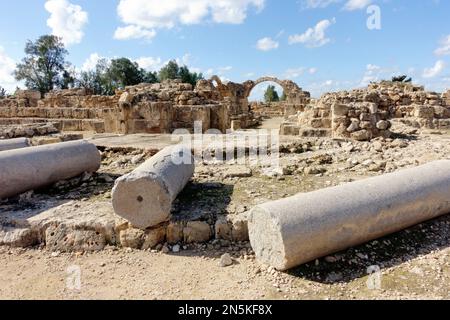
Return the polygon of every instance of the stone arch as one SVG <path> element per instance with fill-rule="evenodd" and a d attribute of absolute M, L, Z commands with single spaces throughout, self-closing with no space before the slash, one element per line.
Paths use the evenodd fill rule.
<path fill-rule="evenodd" d="M 246 99 L 248 99 L 252 90 L 258 85 L 265 82 L 274 82 L 282 87 L 286 95 L 288 103 L 298 104 L 302 104 L 309 101 L 310 95 L 308 92 L 304 92 L 296 83 L 290 80 L 281 80 L 275 77 L 262 77 L 254 81 L 248 81 L 244 83 L 246 90 L 245 95 Z"/>
<path fill-rule="evenodd" d="M 233 96 L 233 94 L 228 86 L 222 82 L 222 80 L 217 75 L 213 75 L 209 80 L 209 81 L 213 87 L 214 89 L 218 90 L 222 98 L 222 99 Z M 217 84 L 216 86 L 214 83 L 214 82 Z"/>
<path fill-rule="evenodd" d="M 286 85 L 286 81 L 283 81 L 275 77 L 262 77 L 254 81 L 248 81 L 243 84 L 246 86 L 246 90 L 245 97 L 248 99 L 250 95 L 252 90 L 258 85 L 265 82 L 272 82 L 277 84 L 281 86 L 288 97 L 290 90 L 290 88 Z"/>

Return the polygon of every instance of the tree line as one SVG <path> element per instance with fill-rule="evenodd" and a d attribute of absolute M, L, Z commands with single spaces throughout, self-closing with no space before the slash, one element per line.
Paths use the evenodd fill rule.
<path fill-rule="evenodd" d="M 204 76 L 200 73 L 191 72 L 187 66 L 179 66 L 175 59 L 169 62 L 157 72 L 148 71 L 142 68 L 136 63 L 125 57 L 110 60 L 100 59 L 93 70 L 85 71 L 78 71 L 67 59 L 68 51 L 59 37 L 52 35 L 44 35 L 33 41 L 27 41 L 25 48 L 25 57 L 16 66 L 14 76 L 17 81 L 23 81 L 27 89 L 36 90 L 44 94 L 55 89 L 85 88 L 94 94 L 103 95 L 113 95 L 116 89 L 122 89 L 127 86 L 136 85 L 142 83 L 156 83 L 171 79 L 179 79 L 186 83 L 194 85 Z M 0 99 L 6 97 L 6 90 L 0 87 Z"/>

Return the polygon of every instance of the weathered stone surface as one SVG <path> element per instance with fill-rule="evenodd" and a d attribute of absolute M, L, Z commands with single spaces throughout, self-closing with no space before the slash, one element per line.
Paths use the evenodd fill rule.
<path fill-rule="evenodd" d="M 63 252 L 70 251 L 97 251 L 101 250 L 105 247 L 106 243 L 105 235 L 92 230 L 78 230 L 62 225 L 51 226 L 46 229 L 45 236 L 46 247 L 50 250 Z"/>
<path fill-rule="evenodd" d="M 115 215 L 110 202 L 101 202 L 86 204 L 82 207 L 78 208 L 77 202 L 54 201 L 44 203 L 34 202 L 32 208 L 24 211 L 16 212 L 11 212 L 5 208 L 0 209 L 0 245 L 4 245 L 20 247 L 27 247 L 43 243 L 53 250 L 58 251 L 84 251 L 97 250 L 106 244 L 114 245 L 119 244 L 119 235 L 120 231 L 128 228 L 127 223 Z"/>
<path fill-rule="evenodd" d="M 159 244 L 164 243 L 164 242 L 166 238 L 167 227 L 165 226 L 162 226 L 147 230 L 145 234 L 145 240 L 142 246 L 142 250 L 152 249 L 158 245 Z"/>
<path fill-rule="evenodd" d="M 133 228 L 128 228 L 128 229 L 120 231 L 120 244 L 125 248 L 140 249 L 142 246 L 144 242 L 145 236 L 145 231 L 139 229 Z"/>
<path fill-rule="evenodd" d="M 210 240 L 211 238 L 211 228 L 209 224 L 205 222 L 199 221 L 194 221 L 192 222 L 188 222 L 186 226 L 183 231 L 184 238 L 184 242 L 187 243 L 197 243 L 206 242 Z"/>
<path fill-rule="evenodd" d="M 285 270 L 321 257 L 383 236 L 450 212 L 450 161 L 437 161 L 426 165 L 390 174 L 304 194 L 257 206 L 252 210 L 249 223 L 250 241 L 258 259 L 280 270 Z"/>
<path fill-rule="evenodd" d="M 14 139 L 0 140 L 0 152 L 3 151 L 17 149 L 25 148 L 30 146 L 30 143 L 28 139 L 26 138 L 18 138 Z"/>
<path fill-rule="evenodd" d="M 216 239 L 232 240 L 232 227 L 228 220 L 226 216 L 222 216 L 220 217 L 219 217 L 215 224 L 215 235 Z"/>
<path fill-rule="evenodd" d="M 363 141 L 370 140 L 371 136 L 371 133 L 367 130 L 359 130 L 361 131 L 353 132 L 351 135 L 352 139 L 359 141 Z"/>
<path fill-rule="evenodd" d="M 113 204 L 115 211 L 118 215 L 126 219 L 134 226 L 144 230 L 169 220 L 172 203 L 189 181 L 193 175 L 195 166 L 193 157 L 191 151 L 182 146 L 167 147 L 147 161 L 131 173 L 117 179 L 114 188 L 112 192 Z M 174 163 L 174 159 L 183 163 Z"/>
<path fill-rule="evenodd" d="M 297 119 L 291 117 L 281 126 L 281 134 L 288 135 L 298 135 L 307 130 L 311 136 L 319 137 L 322 133 L 319 129 L 331 129 L 331 137 L 336 138 L 350 138 L 362 141 L 380 137 L 390 137 L 391 119 L 400 118 L 403 123 L 420 128 L 441 129 L 447 128 L 447 122 L 441 120 L 450 119 L 450 108 L 445 101 L 446 95 L 439 96 L 435 93 L 426 92 L 424 88 L 410 84 L 381 81 L 383 82 L 370 84 L 367 88 L 354 90 L 329 93 L 324 94 L 319 100 L 313 100 L 298 114 Z"/>
<path fill-rule="evenodd" d="M 233 261 L 230 255 L 231 254 L 225 253 L 227 254 L 222 255 L 220 259 L 219 266 L 222 267 L 227 267 L 232 265 L 233 263 Z"/>
<path fill-rule="evenodd" d="M 86 172 L 96 172 L 100 166 L 101 158 L 100 154 L 95 145 L 84 141 L 71 142 L 6 151 L 0 152 L 0 184 L 2 187 L 0 190 L 0 199 L 17 195 L 24 192 L 49 185 L 58 181 L 72 178 Z"/>
<path fill-rule="evenodd" d="M 170 222 L 168 226 L 166 232 L 166 238 L 168 243 L 170 244 L 174 244 L 179 243 L 183 241 L 183 230 L 184 228 L 183 223 L 179 222 Z"/>

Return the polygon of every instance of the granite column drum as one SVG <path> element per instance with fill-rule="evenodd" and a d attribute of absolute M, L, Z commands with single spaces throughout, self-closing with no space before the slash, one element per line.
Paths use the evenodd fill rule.
<path fill-rule="evenodd" d="M 0 152 L 3 151 L 11 150 L 29 147 L 30 145 L 29 139 L 25 138 L 14 138 L 16 139 L 12 139 L 0 140 Z"/>
<path fill-rule="evenodd" d="M 94 172 L 99 169 L 101 162 L 101 156 L 95 145 L 84 141 L 76 141 L 5 151 L 0 152 L 0 199 L 11 197 L 25 192 L 47 186 L 62 180 L 73 178 L 85 172 Z"/>
<path fill-rule="evenodd" d="M 450 213 L 450 160 L 429 163 L 422 166 L 335 187 L 298 195 L 288 198 L 263 204 L 252 209 L 249 224 L 249 233 L 251 244 L 259 260 L 281 271 L 306 263 L 318 258 L 373 240 L 445 214 Z"/>
<path fill-rule="evenodd" d="M 195 167 L 194 158 L 190 149 L 180 145 L 167 147 L 151 158 L 131 173 L 121 177 L 117 180 L 112 193 L 113 205 L 115 213 L 127 220 L 135 227 L 142 229 L 146 229 L 157 225 L 169 219 L 173 201 L 184 188 L 194 174 Z"/>

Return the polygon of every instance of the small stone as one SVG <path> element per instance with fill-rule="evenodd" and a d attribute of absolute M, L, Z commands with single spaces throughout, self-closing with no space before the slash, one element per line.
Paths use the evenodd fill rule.
<path fill-rule="evenodd" d="M 179 253 L 181 248 L 180 249 L 180 245 L 175 245 L 174 247 L 173 245 L 172 252 L 175 253 Z"/>
<path fill-rule="evenodd" d="M 163 246 L 161 250 L 162 253 L 167 254 L 170 252 L 169 248 L 167 246 Z"/>
<path fill-rule="evenodd" d="M 144 157 L 144 155 L 142 154 L 134 156 L 131 160 L 131 163 L 134 165 L 138 164 L 143 161 Z"/>
<path fill-rule="evenodd" d="M 231 257 L 227 252 L 226 254 L 222 255 L 220 260 L 219 265 L 221 267 L 227 267 L 232 265 L 233 263 L 233 261 Z"/>
<path fill-rule="evenodd" d="M 388 121 L 381 120 L 383 121 L 379 121 L 376 126 L 380 130 L 387 130 L 389 127 L 390 126 Z"/>
<path fill-rule="evenodd" d="M 378 141 L 377 141 L 373 143 L 373 147 L 375 151 L 380 152 L 384 149 L 383 148 L 382 144 Z"/>

